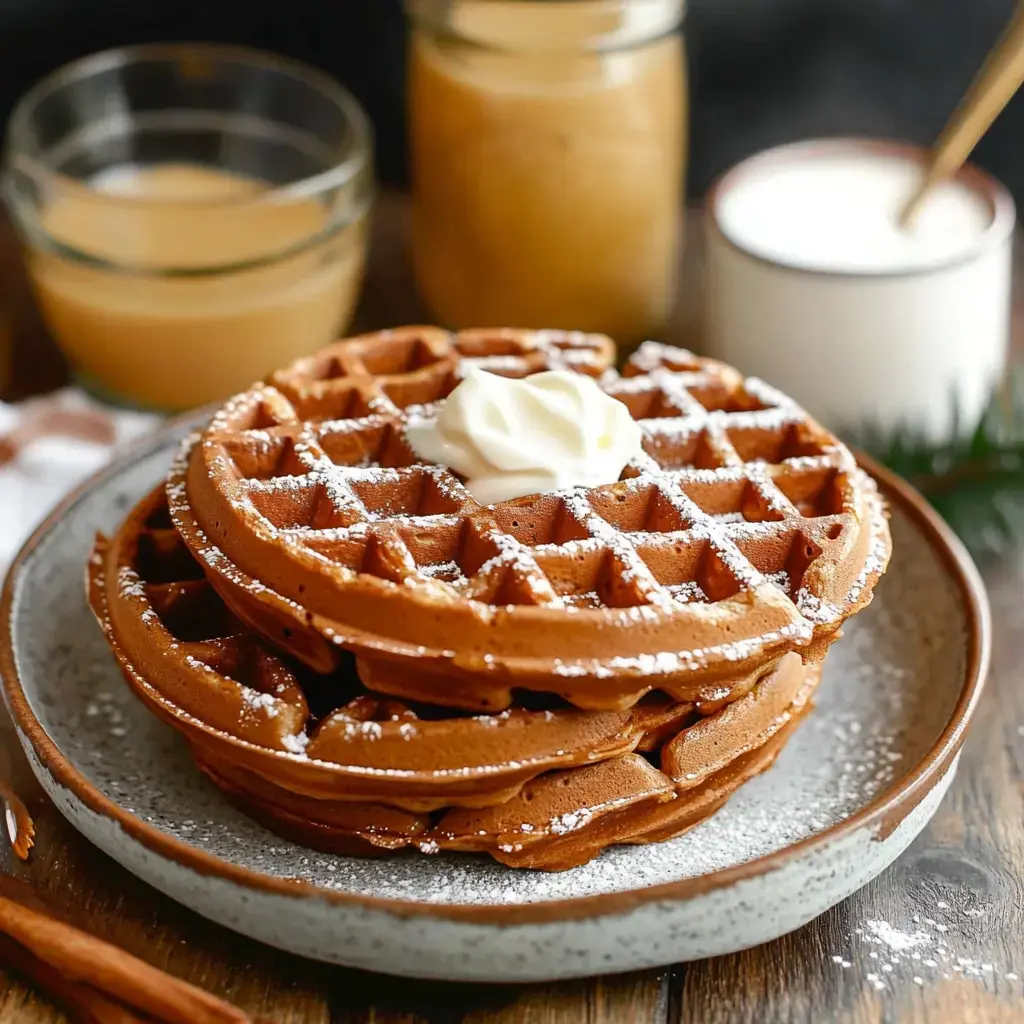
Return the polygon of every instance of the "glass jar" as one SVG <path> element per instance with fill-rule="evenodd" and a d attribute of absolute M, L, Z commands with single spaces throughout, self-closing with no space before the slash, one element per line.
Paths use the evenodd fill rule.
<path fill-rule="evenodd" d="M 633 342 L 659 332 L 674 305 L 682 221 L 687 99 L 681 26 L 683 0 L 407 0 L 414 25 L 410 61 L 411 154 L 414 189 L 413 259 L 419 290 L 434 316 L 447 326 L 512 325 L 603 331 L 620 341 Z"/>
<path fill-rule="evenodd" d="M 210 45 L 156 45 L 109 51 L 75 62 L 43 80 L 20 101 L 8 126 L 3 192 L 24 247 L 27 270 L 44 320 L 81 382 L 100 396 L 160 410 L 182 409 L 222 398 L 337 337 L 353 314 L 362 277 L 372 190 L 371 137 L 367 120 L 355 100 L 330 78 L 308 67 L 255 51 Z"/>

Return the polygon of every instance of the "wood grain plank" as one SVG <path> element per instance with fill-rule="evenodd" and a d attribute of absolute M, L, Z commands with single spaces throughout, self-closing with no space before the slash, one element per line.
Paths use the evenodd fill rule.
<path fill-rule="evenodd" d="M 1010 563 L 985 567 L 996 626 L 992 670 L 952 787 L 932 822 L 905 855 L 870 885 L 800 931 L 754 950 L 678 968 L 673 978 L 670 1021 L 715 1024 L 756 1024 L 764 1020 L 814 1024 L 823 1020 L 867 1024 L 958 1024 L 962 1021 L 1024 1021 L 1024 763 L 1024 563 L 1011 558 Z"/>
<path fill-rule="evenodd" d="M 932 823 L 902 859 L 865 889 L 797 933 L 750 951 L 677 968 L 559 985 L 472 986 L 402 980 L 314 964 L 260 946 L 185 911 L 135 879 L 75 834 L 39 791 L 0 710 L 0 775 L 12 782 L 38 821 L 40 840 L 27 866 L 0 859 L 0 868 L 27 880 L 78 924 L 272 1022 L 301 1024 L 575 1024 L 579 1021 L 705 1024 L 823 1024 L 1000 1024 L 1024 1021 L 1024 578 L 1024 555 L 984 567 L 993 602 L 995 635 L 993 670 L 951 790 Z M 356 323 L 359 330 L 424 318 L 411 289 L 405 249 L 408 210 L 404 199 L 385 195 L 379 210 L 368 284 Z M 0 1024 L 55 1024 L 66 1020 L 57 1010 L 0 971 Z M 693 303 L 684 301 L 668 337 L 679 342 L 690 336 Z M 1015 319 L 1024 338 L 1024 302 L 1018 294 Z M 897 948 L 919 933 L 928 937 L 913 946 Z"/>
<path fill-rule="evenodd" d="M 577 1020 L 595 1024 L 659 1024 L 666 1019 L 669 971 L 652 971 L 641 973 L 579 981 L 558 985 L 532 986 L 522 989 L 515 1000 L 500 1011 L 483 1010 L 470 1013 L 463 1018 L 463 1024 L 555 1024 Z"/>
<path fill-rule="evenodd" d="M 388 979 L 367 973 L 337 970 L 335 977 L 331 1024 L 450 1024 L 566 1024 L 580 1020 L 593 1024 L 664 1024 L 667 1018 L 669 970 L 651 971 L 558 984 L 504 985 L 475 985 Z"/>
<path fill-rule="evenodd" d="M 126 948 L 150 962 L 235 1003 L 250 1014 L 283 1024 L 424 1024 L 461 1021 L 483 1024 L 557 1024 L 580 1020 L 603 1024 L 661 1024 L 666 1018 L 668 972 L 649 972 L 557 985 L 504 986 L 464 985 L 396 979 L 308 962 L 268 948 L 212 924 L 168 900 L 129 874 L 77 835 L 41 793 L 19 751 L 14 750 L 11 725 L 5 719 L 0 722 L 0 770 L 29 804 L 38 826 L 38 845 L 28 865 L 0 859 L 0 869 L 30 883 L 43 898 L 58 907 L 76 924 Z M 0 1024 L 56 1024 L 67 1019 L 43 999 L 33 996 L 17 981 L 0 972 Z"/>
<path fill-rule="evenodd" d="M 27 803 L 36 821 L 39 840 L 27 865 L 15 862 L 5 851 L 0 860 L 0 870 L 28 882 L 45 901 L 58 908 L 75 924 L 129 950 L 155 965 L 234 1002 L 253 1016 L 288 1024 L 329 1024 L 327 968 L 273 950 L 221 928 L 180 907 L 143 884 L 77 835 L 40 791 L 14 741 L 12 729 L 4 711 L 0 727 L 0 771 Z M 14 1010 L 22 988 L 0 975 L 0 1022 L 13 1021 L 37 1024 L 63 1019 L 36 1002 Z"/>

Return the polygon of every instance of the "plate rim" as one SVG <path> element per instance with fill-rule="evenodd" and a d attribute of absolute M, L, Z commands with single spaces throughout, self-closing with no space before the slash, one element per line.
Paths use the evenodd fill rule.
<path fill-rule="evenodd" d="M 965 672 L 957 702 L 936 742 L 913 767 L 861 809 L 820 832 L 753 860 L 705 874 L 636 889 L 520 904 L 451 904 L 365 895 L 325 888 L 301 879 L 270 876 L 225 860 L 158 830 L 104 795 L 68 760 L 33 713 L 16 668 L 13 622 L 14 587 L 27 561 L 65 515 L 89 495 L 134 464 L 175 443 L 175 435 L 202 422 L 204 410 L 179 416 L 126 447 L 111 461 L 80 483 L 46 515 L 22 546 L 8 568 L 0 595 L 0 682 L 12 719 L 49 775 L 91 811 L 105 817 L 154 854 L 192 871 L 264 893 L 317 899 L 336 906 L 387 913 L 399 917 L 426 917 L 478 925 L 564 922 L 624 913 L 646 904 L 669 900 L 685 901 L 765 875 L 866 827 L 884 840 L 943 776 L 958 754 L 987 676 L 991 645 L 991 616 L 985 587 L 971 557 L 950 528 L 912 486 L 863 453 L 857 453 L 858 463 L 878 482 L 887 500 L 898 505 L 915 522 L 956 582 L 963 604 L 968 630 Z"/>

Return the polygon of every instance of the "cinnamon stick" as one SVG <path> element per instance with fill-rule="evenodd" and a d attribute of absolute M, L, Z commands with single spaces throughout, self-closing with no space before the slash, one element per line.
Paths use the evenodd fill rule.
<path fill-rule="evenodd" d="M 88 986 L 68 979 L 53 967 L 33 954 L 10 938 L 0 935 L 0 964 L 11 968 L 19 975 L 62 1006 L 70 1018 L 78 1024 L 145 1024 L 144 1019 L 127 1008 Z"/>
<path fill-rule="evenodd" d="M 13 899 L 0 895 L 0 935 L 5 935 L 70 983 L 87 986 L 112 999 L 151 1016 L 163 1024 L 252 1024 L 249 1017 L 237 1008 L 188 983 L 167 974 L 113 945 Z"/>

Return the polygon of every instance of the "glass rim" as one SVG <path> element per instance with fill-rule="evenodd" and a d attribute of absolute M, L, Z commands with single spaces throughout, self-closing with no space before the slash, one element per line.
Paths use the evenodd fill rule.
<path fill-rule="evenodd" d="M 196 42 L 179 42 L 129 45 L 102 50 L 62 65 L 30 87 L 17 101 L 7 123 L 4 157 L 4 177 L 13 169 L 40 183 L 56 184 L 67 190 L 87 190 L 91 197 L 125 206 L 135 205 L 222 208 L 239 205 L 252 206 L 312 198 L 351 183 L 372 161 L 372 128 L 368 116 L 354 96 L 330 75 L 301 61 L 256 48 L 227 44 Z M 334 165 L 323 171 L 280 185 L 271 185 L 254 195 L 166 201 L 124 193 L 107 192 L 47 166 L 38 158 L 22 150 L 33 112 L 46 98 L 102 72 L 133 64 L 158 63 L 186 60 L 192 58 L 216 63 L 245 65 L 258 70 L 281 73 L 321 93 L 340 111 L 345 123 L 355 134 Z"/>
<path fill-rule="evenodd" d="M 595 54 L 608 54 L 650 44 L 678 32 L 685 19 L 687 0 L 588 0 L 533 0 L 534 6 L 555 8 L 590 7 L 610 12 L 619 11 L 619 21 L 606 23 L 599 31 L 581 32 L 576 42 L 578 50 Z M 459 13 L 459 4 L 450 0 L 403 0 L 403 4 L 414 25 L 483 49 L 498 52 L 518 52 L 522 50 L 549 49 L 547 45 L 534 43 L 523 46 L 509 46 L 500 37 L 504 32 L 481 31 L 480 27 L 454 23 L 451 15 Z M 517 0 L 467 0 L 471 4 L 483 7 L 509 5 Z M 564 41 L 550 49 L 564 49 Z"/>
<path fill-rule="evenodd" d="M 932 275 L 957 268 L 978 260 L 1007 241 L 1016 229 L 1016 206 L 1012 195 L 1003 183 L 977 165 L 969 162 L 960 167 L 951 178 L 985 201 L 992 218 L 969 248 L 931 264 L 907 264 L 889 269 L 820 266 L 810 261 L 767 254 L 759 247 L 738 240 L 722 224 L 721 204 L 728 192 L 742 184 L 744 176 L 759 168 L 784 166 L 809 157 L 864 153 L 913 161 L 923 167 L 928 163 L 929 151 L 921 145 L 900 140 L 838 135 L 807 139 L 778 145 L 753 154 L 739 161 L 713 181 L 704 198 L 705 230 L 745 259 L 790 274 L 841 281 L 882 282 Z"/>

